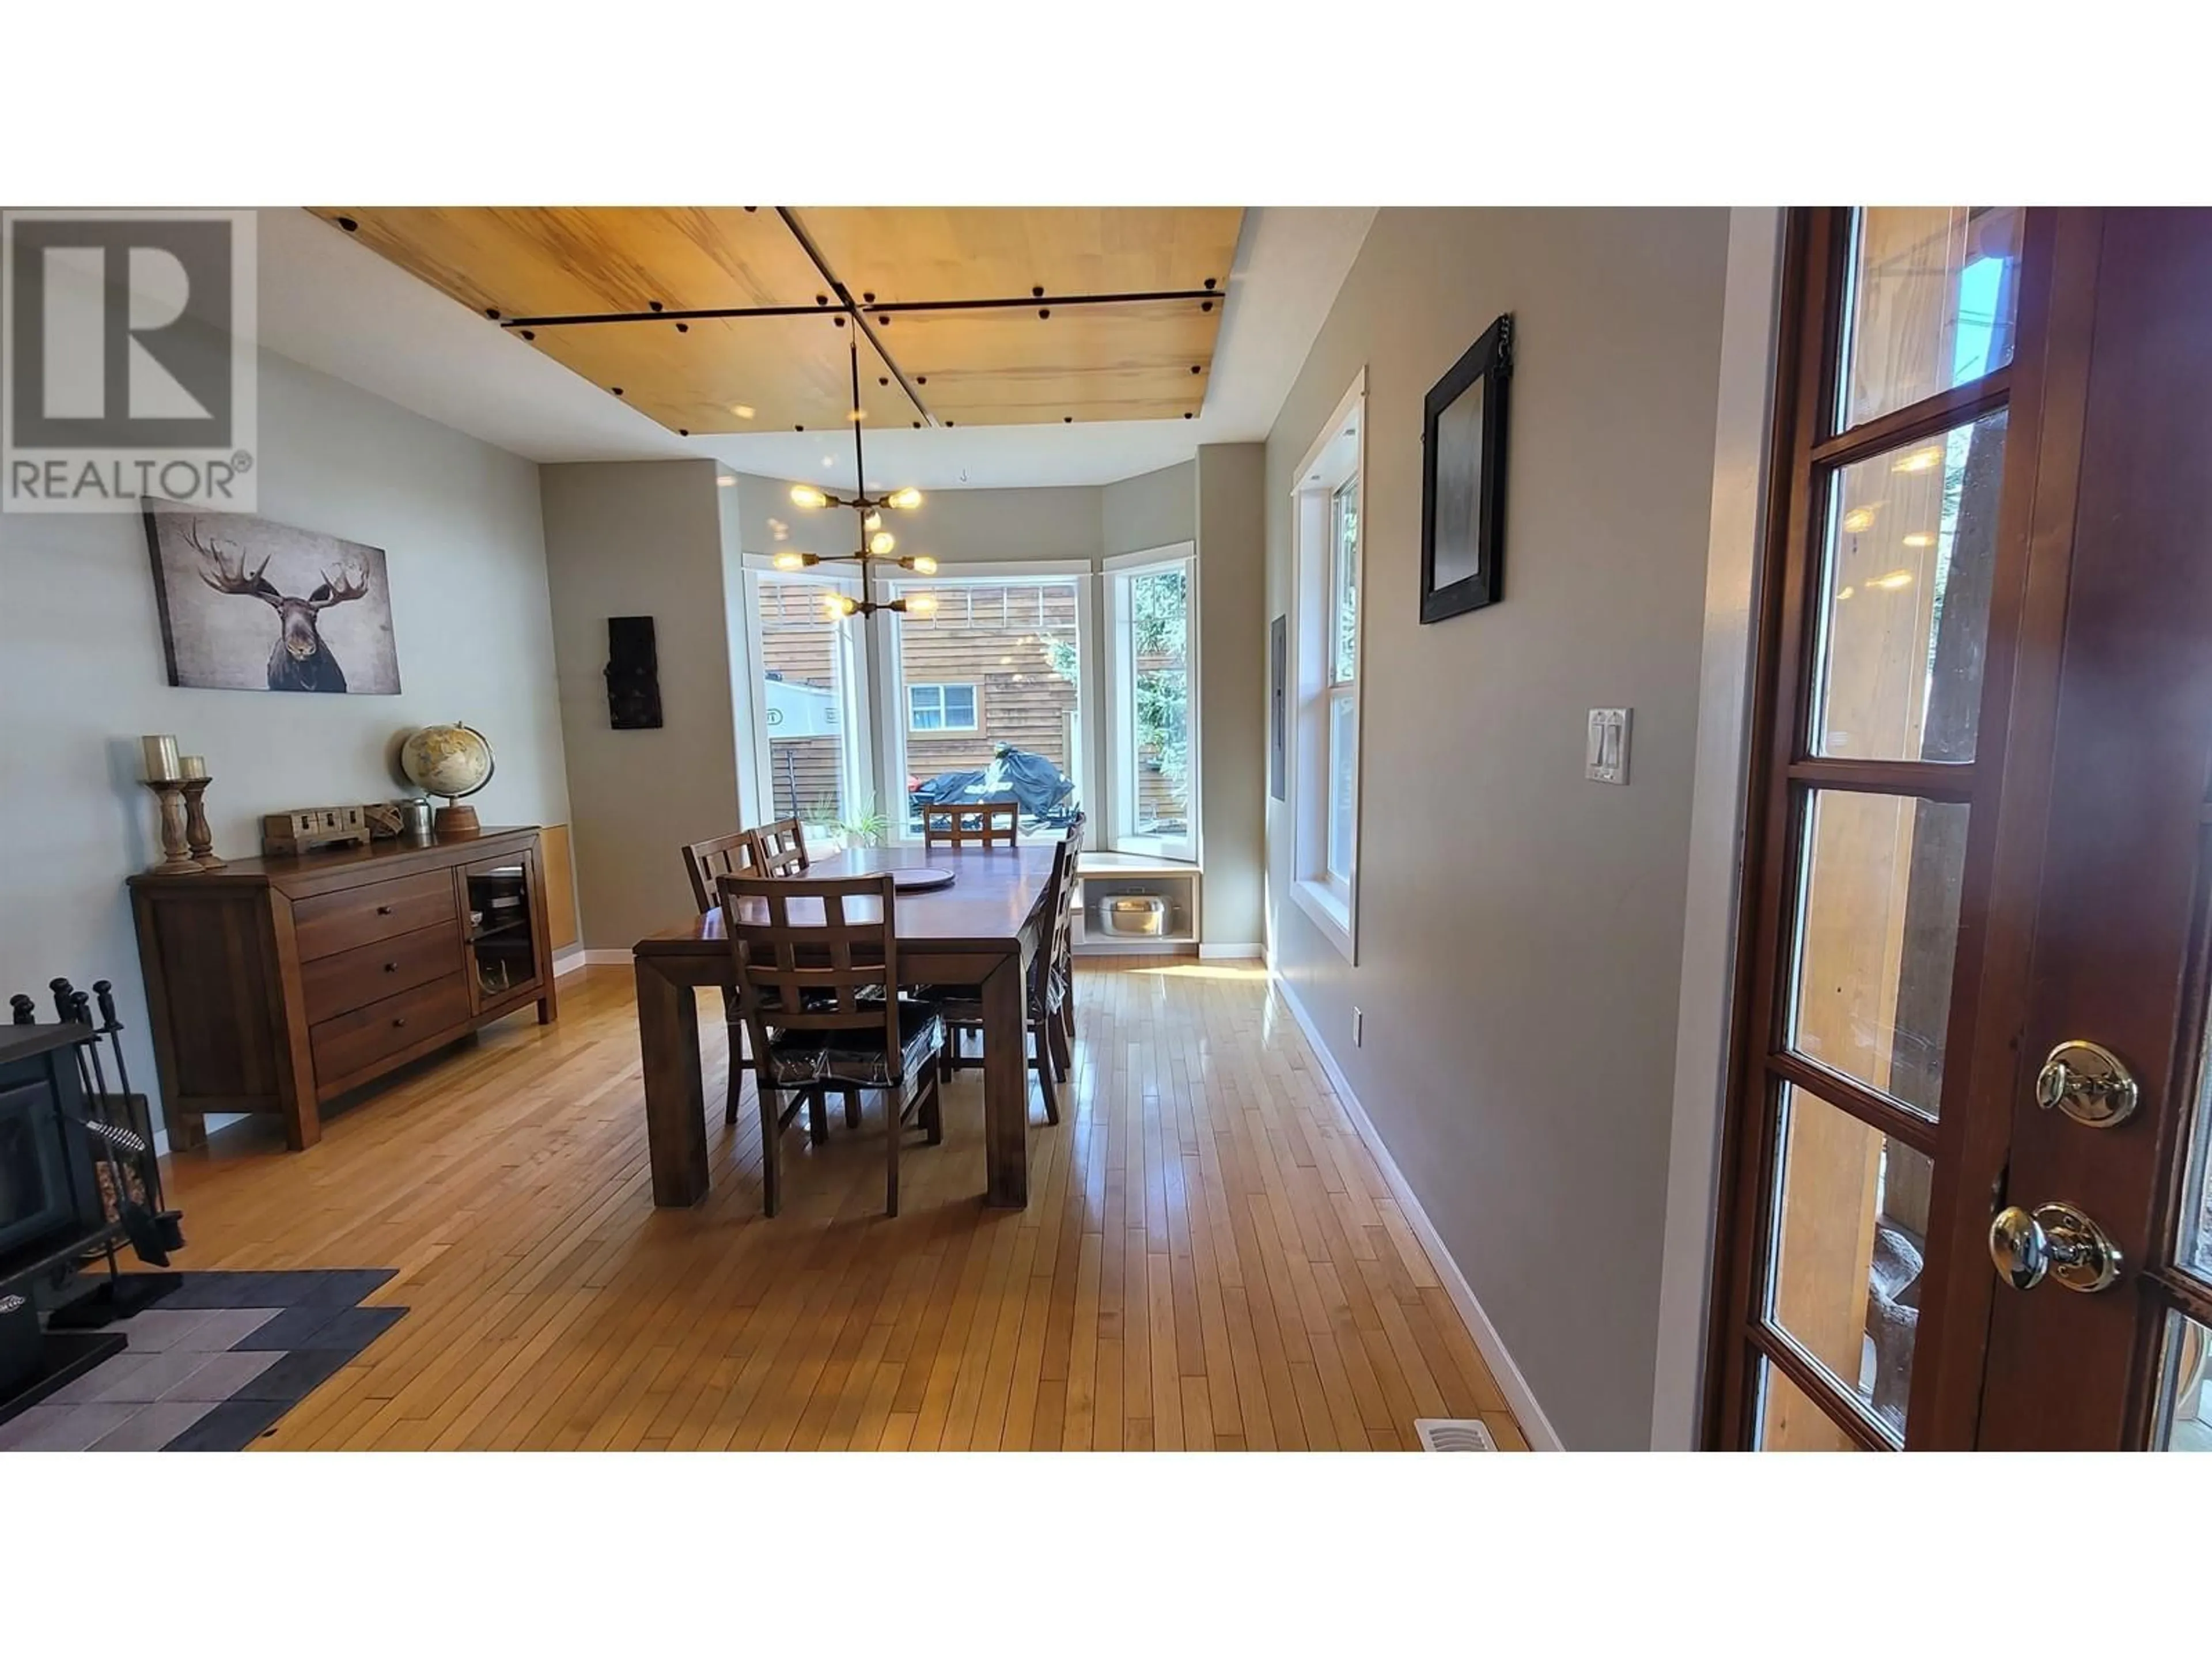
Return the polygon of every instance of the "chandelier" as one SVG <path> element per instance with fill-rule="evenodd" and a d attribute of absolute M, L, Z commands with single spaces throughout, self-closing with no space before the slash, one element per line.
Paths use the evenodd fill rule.
<path fill-rule="evenodd" d="M 886 611 L 926 617 L 936 613 L 936 597 L 925 592 L 881 601 L 874 598 L 874 569 L 878 564 L 893 563 L 900 569 L 921 574 L 934 574 L 938 562 L 928 555 L 896 555 L 896 537 L 884 527 L 884 510 L 905 511 L 921 507 L 923 494 L 911 485 L 897 489 L 878 499 L 868 495 L 865 476 L 857 337 L 851 345 L 852 404 L 849 413 L 854 439 L 856 495 L 844 499 L 804 483 L 792 486 L 789 499 L 800 508 L 849 507 L 859 514 L 860 528 L 857 549 L 849 555 L 826 556 L 788 549 L 774 555 L 772 563 L 778 570 L 794 571 L 826 563 L 856 563 L 860 568 L 860 597 L 832 591 L 824 596 L 824 606 L 834 619 Z"/>

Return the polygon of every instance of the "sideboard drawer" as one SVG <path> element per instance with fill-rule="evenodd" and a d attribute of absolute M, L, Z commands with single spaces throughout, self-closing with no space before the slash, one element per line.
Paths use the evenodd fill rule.
<path fill-rule="evenodd" d="M 313 1025 L 310 1038 L 319 1091 L 335 1081 L 369 1069 L 379 1060 L 442 1032 L 458 1032 L 469 1024 L 471 1015 L 465 977 L 457 972 Z"/>
<path fill-rule="evenodd" d="M 443 976 L 462 971 L 459 928 L 449 919 L 435 926 L 318 958 L 302 964 L 303 1005 L 307 1023 L 314 1024 Z"/>
<path fill-rule="evenodd" d="M 453 879 L 449 872 L 441 870 L 296 901 L 292 908 L 300 959 L 305 962 L 455 920 Z"/>

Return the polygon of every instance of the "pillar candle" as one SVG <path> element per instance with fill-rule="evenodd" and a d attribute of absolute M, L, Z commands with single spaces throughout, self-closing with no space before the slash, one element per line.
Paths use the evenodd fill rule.
<path fill-rule="evenodd" d="M 181 777 L 185 780 L 198 780 L 206 778 L 208 775 L 204 757 L 198 756 L 184 756 L 181 760 Z"/>
<path fill-rule="evenodd" d="M 146 777 L 149 781 L 176 781 L 181 776 L 177 740 L 173 735 L 147 735 L 142 738 Z"/>

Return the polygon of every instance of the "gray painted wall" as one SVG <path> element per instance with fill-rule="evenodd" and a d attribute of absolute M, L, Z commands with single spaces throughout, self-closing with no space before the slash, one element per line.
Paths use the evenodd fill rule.
<path fill-rule="evenodd" d="M 216 781 L 205 799 L 219 853 L 258 854 L 259 815 L 307 805 L 386 799 L 410 792 L 390 767 L 397 738 L 422 724 L 461 719 L 485 732 L 497 754 L 496 776 L 475 801 L 486 824 L 565 822 L 568 814 L 561 725 L 552 700 L 553 645 L 535 465 L 278 356 L 262 356 L 258 490 L 263 517 L 380 546 L 386 552 L 402 695 L 323 697 L 168 687 L 147 547 L 138 514 L 0 515 L 0 992 L 43 992 L 52 976 L 115 981 L 134 1084 L 150 1091 L 155 1083 L 125 878 L 158 857 L 153 797 L 139 785 L 139 734 L 174 732 L 184 751 L 204 754 Z"/>
<path fill-rule="evenodd" d="M 1264 605 L 1266 564 L 1265 446 L 1251 443 L 1201 447 L 1197 454 L 1195 514 L 1200 572 L 1200 647 L 1203 938 L 1210 947 L 1261 945 L 1264 939 L 1264 848 L 1267 745 L 1265 722 L 1267 611 Z"/>
<path fill-rule="evenodd" d="M 1103 486 L 1099 490 L 1102 551 L 1108 556 L 1148 550 L 1194 538 L 1196 520 L 1197 464 L 1194 460 Z"/>
<path fill-rule="evenodd" d="M 1292 872 L 1287 811 L 1267 803 L 1270 901 L 1279 966 L 1300 998 L 1562 1439 L 1577 1449 L 1649 1444 L 1728 222 L 1723 210 L 1385 210 L 1379 215 L 1267 443 L 1267 617 L 1289 607 L 1291 472 L 1363 364 L 1367 371 L 1359 957 L 1354 969 L 1285 896 Z M 1516 316 L 1503 605 L 1429 627 L 1417 623 L 1423 397 L 1498 313 Z M 1586 710 L 1613 703 L 1635 709 L 1631 786 L 1619 789 L 1582 779 Z M 1364 1046 L 1350 1042 L 1353 1006 L 1365 1012 Z"/>
<path fill-rule="evenodd" d="M 644 934 L 684 921 L 694 910 L 678 850 L 684 843 L 732 830 L 739 817 L 721 514 L 714 463 L 703 460 L 556 465 L 541 467 L 546 562 L 551 579 L 553 621 L 584 943 L 592 950 L 625 950 Z M 605 678 L 610 616 L 653 616 L 665 725 L 656 731 L 616 731 L 611 726 Z"/>
<path fill-rule="evenodd" d="M 1092 486 L 931 491 L 918 509 L 886 514 L 886 526 L 896 534 L 900 553 L 930 554 L 944 563 L 1013 561 L 1094 560 L 1100 552 L 1100 489 Z M 771 555 L 787 544 L 825 556 L 852 552 L 856 519 L 848 508 L 797 508 L 789 501 L 790 481 L 742 474 L 738 476 L 739 532 L 744 553 Z"/>

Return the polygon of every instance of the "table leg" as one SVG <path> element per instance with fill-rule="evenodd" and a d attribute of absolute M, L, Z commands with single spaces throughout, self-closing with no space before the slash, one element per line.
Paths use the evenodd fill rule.
<path fill-rule="evenodd" d="M 1026 1152 L 1028 1119 L 1024 986 L 1020 952 L 1002 957 L 981 982 L 987 1176 L 986 1203 L 994 1206 L 1025 1208 L 1028 1193 Z"/>
<path fill-rule="evenodd" d="M 709 1179 L 696 996 L 691 988 L 673 981 L 647 960 L 638 959 L 635 970 L 653 1189 L 655 1206 L 665 1207 L 694 1206 L 708 1194 Z"/>

